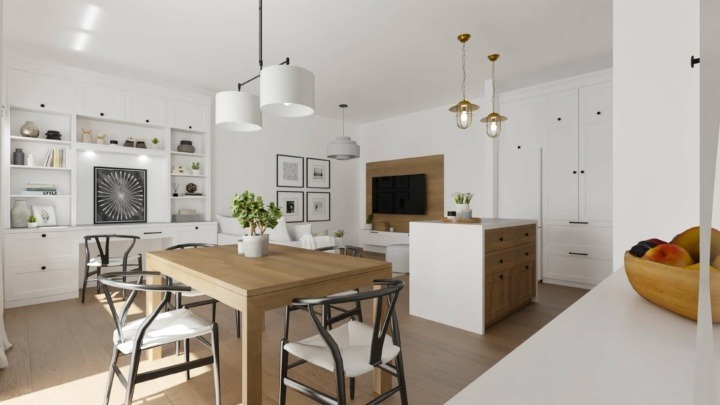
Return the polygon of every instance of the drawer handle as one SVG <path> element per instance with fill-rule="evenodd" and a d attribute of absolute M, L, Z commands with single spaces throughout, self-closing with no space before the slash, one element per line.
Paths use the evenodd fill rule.
<path fill-rule="evenodd" d="M 45 104 L 40 104 L 40 107 L 43 108 L 45 107 Z"/>
<path fill-rule="evenodd" d="M 500 274 L 499 277 L 500 279 L 504 279 L 504 274 Z"/>
<path fill-rule="evenodd" d="M 197 225 L 195 228 L 197 231 L 199 229 Z"/>
<path fill-rule="evenodd" d="M 588 224 L 588 222 L 580 221 L 569 221 L 570 224 Z"/>
<path fill-rule="evenodd" d="M 524 268 L 529 270 L 529 265 L 525 265 Z"/>
<path fill-rule="evenodd" d="M 192 126 L 189 126 L 189 129 L 192 129 Z"/>
<path fill-rule="evenodd" d="M 104 116 L 104 113 L 102 112 L 101 111 L 100 116 Z"/>
<path fill-rule="evenodd" d="M 148 123 L 150 122 L 149 119 L 146 119 L 145 122 Z"/>
<path fill-rule="evenodd" d="M 601 111 L 597 111 L 596 115 L 597 113 L 597 115 L 601 115 Z"/>
<path fill-rule="evenodd" d="M 162 234 L 162 231 L 155 231 L 153 232 L 144 232 L 143 234 L 147 235 L 158 234 Z"/>
<path fill-rule="evenodd" d="M 588 253 L 581 253 L 573 252 L 569 252 L 569 254 L 574 255 L 584 256 L 588 256 Z"/>
<path fill-rule="evenodd" d="M 46 234 L 44 234 L 40 235 L 44 238 L 46 237 Z"/>
<path fill-rule="evenodd" d="M 504 237 L 500 237 L 499 240 L 500 242 L 504 241 Z"/>
<path fill-rule="evenodd" d="M 42 266 L 41 269 L 42 270 L 46 270 L 46 266 Z"/>
<path fill-rule="evenodd" d="M 525 252 L 524 254 L 525 256 L 529 256 L 529 252 Z"/>
<path fill-rule="evenodd" d="M 499 262 L 499 263 L 503 264 L 501 263 L 504 263 L 504 260 L 502 259 L 500 259 Z"/>
<path fill-rule="evenodd" d="M 563 118 L 559 117 L 558 116 L 557 121 L 561 121 L 562 119 Z"/>
<path fill-rule="evenodd" d="M 529 233 L 527 233 L 523 234 L 527 237 L 529 237 Z"/>
<path fill-rule="evenodd" d="M 371 231 L 370 233 L 376 234 L 380 232 L 378 231 Z"/>

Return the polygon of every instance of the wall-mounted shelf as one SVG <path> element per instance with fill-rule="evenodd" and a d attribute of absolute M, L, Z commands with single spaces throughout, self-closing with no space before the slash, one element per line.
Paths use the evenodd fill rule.
<path fill-rule="evenodd" d="M 70 195 L 23 195 L 14 194 L 9 196 L 12 198 L 24 198 L 28 199 L 41 198 L 49 198 L 53 199 L 58 198 L 72 198 L 72 196 Z"/>
<path fill-rule="evenodd" d="M 14 165 L 10 165 L 11 170 L 12 169 L 17 169 L 38 170 L 63 171 L 70 171 L 71 169 L 72 168 L 58 167 L 54 167 L 36 166 Z"/>
<path fill-rule="evenodd" d="M 81 119 L 94 120 L 112 123 L 137 126 L 149 128 L 160 129 L 166 128 L 165 126 L 139 122 L 130 122 L 128 121 L 109 118 L 99 116 L 95 116 L 79 114 L 78 113 L 77 118 Z"/>
<path fill-rule="evenodd" d="M 205 199 L 208 197 L 206 196 L 180 196 L 176 197 L 169 197 L 172 199 L 196 199 L 198 200 Z"/>
<path fill-rule="evenodd" d="M 150 157 L 167 157 L 168 155 L 166 151 L 153 149 L 124 147 L 120 145 L 117 146 L 104 144 L 80 143 L 76 143 L 77 150 L 92 151 L 102 153 L 124 154 L 137 155 L 144 155 Z"/>
<path fill-rule="evenodd" d="M 205 154 L 195 153 L 189 153 L 183 152 L 171 151 L 170 153 L 174 155 L 183 156 L 201 157 L 205 157 L 206 156 Z"/>
<path fill-rule="evenodd" d="M 40 143 L 44 144 L 53 145 L 69 145 L 72 143 L 69 141 L 63 141 L 53 140 L 38 138 L 34 138 L 12 135 L 14 136 L 10 136 L 10 141 L 23 142 Z"/>
<path fill-rule="evenodd" d="M 184 174 L 171 174 L 172 177 L 181 177 L 200 178 L 205 178 L 208 176 L 206 175 L 202 175 Z"/>

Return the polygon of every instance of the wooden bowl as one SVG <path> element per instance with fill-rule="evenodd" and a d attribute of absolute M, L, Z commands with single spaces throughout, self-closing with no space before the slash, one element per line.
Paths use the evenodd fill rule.
<path fill-rule="evenodd" d="M 637 293 L 654 304 L 689 319 L 697 321 L 697 317 L 699 281 L 699 271 L 670 266 L 635 257 L 626 251 L 624 259 L 626 273 L 631 284 Z M 720 273 L 710 270 L 711 303 L 713 323 L 720 323 Z"/>

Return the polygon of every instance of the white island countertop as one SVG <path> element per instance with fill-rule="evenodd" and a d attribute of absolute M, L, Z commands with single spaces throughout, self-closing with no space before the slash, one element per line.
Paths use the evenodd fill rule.
<path fill-rule="evenodd" d="M 624 270 L 620 269 L 604 281 L 450 400 L 449 404 L 594 404 L 692 404 L 695 360 L 696 323 L 669 312 L 645 300 L 632 289 Z M 715 355 L 718 370 L 716 376 L 720 376 L 720 325 L 714 325 Z"/>
<path fill-rule="evenodd" d="M 474 226 L 481 226 L 486 230 L 526 225 L 537 224 L 537 220 L 523 219 L 488 218 L 481 218 L 481 222 L 477 223 L 463 223 L 459 224 L 450 222 L 444 222 L 441 220 L 417 221 L 414 222 L 422 223 L 451 225 Z"/>

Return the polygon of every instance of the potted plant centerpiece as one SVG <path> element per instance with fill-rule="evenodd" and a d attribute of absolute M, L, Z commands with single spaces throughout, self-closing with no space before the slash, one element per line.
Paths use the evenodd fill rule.
<path fill-rule="evenodd" d="M 262 198 L 246 190 L 243 194 L 233 196 L 232 201 L 232 217 L 237 219 L 243 228 L 249 228 L 249 234 L 244 236 L 238 250 L 242 250 L 246 257 L 256 258 L 266 256 L 269 248 L 269 235 L 264 234 L 267 229 L 273 229 L 282 215 L 280 209 L 271 201 L 266 207 Z"/>
<path fill-rule="evenodd" d="M 344 230 L 341 229 L 334 232 L 335 241 L 336 245 L 343 245 L 343 238 L 345 233 Z"/>
<path fill-rule="evenodd" d="M 191 169 L 191 174 L 194 175 L 200 175 L 200 162 L 192 162 Z"/>
<path fill-rule="evenodd" d="M 27 227 L 30 228 L 37 228 L 37 221 L 36 217 L 31 215 L 31 216 L 28 217 L 27 222 Z"/>
<path fill-rule="evenodd" d="M 366 220 L 364 227 L 365 230 L 372 230 L 373 228 L 373 222 L 374 216 L 371 212 L 371 214 L 367 215 Z"/>
<path fill-rule="evenodd" d="M 456 214 L 458 218 L 468 219 L 472 217 L 472 211 L 470 208 L 470 203 L 474 195 L 475 194 L 469 193 L 465 193 L 455 192 L 451 194 L 456 204 Z"/>

